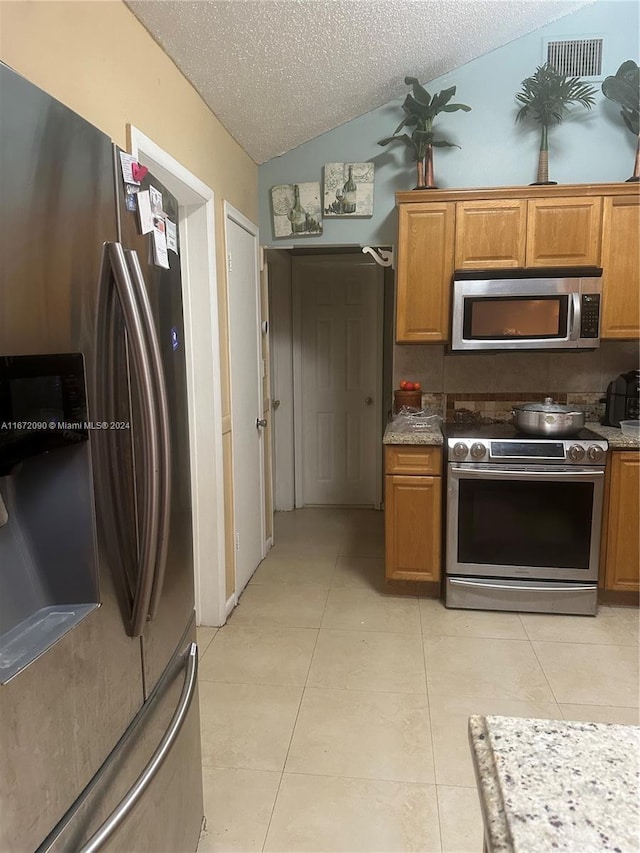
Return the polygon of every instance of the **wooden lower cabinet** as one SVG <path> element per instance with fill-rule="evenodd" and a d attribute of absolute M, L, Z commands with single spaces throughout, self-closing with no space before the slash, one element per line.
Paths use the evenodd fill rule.
<path fill-rule="evenodd" d="M 603 520 L 603 546 L 601 554 L 604 564 L 604 583 L 606 591 L 637 593 L 640 589 L 640 451 L 612 451 L 609 463 L 609 468 L 605 493 L 605 510 Z"/>
<path fill-rule="evenodd" d="M 442 502 L 441 449 L 430 447 L 425 460 L 425 449 L 421 447 L 404 447 L 398 452 L 398 446 L 387 446 L 386 451 L 385 527 L 385 576 L 387 581 L 439 582 L 441 570 Z M 409 468 L 407 473 L 392 473 L 400 458 L 404 472 Z M 407 458 L 411 456 L 411 450 L 415 456 L 415 465 L 412 470 L 407 464 Z M 438 472 L 438 476 L 433 476 L 432 471 Z"/>

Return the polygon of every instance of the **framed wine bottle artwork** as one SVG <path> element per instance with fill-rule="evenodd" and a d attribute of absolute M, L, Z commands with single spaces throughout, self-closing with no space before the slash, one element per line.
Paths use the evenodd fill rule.
<path fill-rule="evenodd" d="M 273 186 L 271 192 L 273 227 L 274 238 L 287 238 L 305 236 L 316 236 L 322 234 L 322 211 L 319 182 L 308 182 Z"/>
<path fill-rule="evenodd" d="M 323 216 L 328 217 L 371 217 L 373 213 L 374 171 L 374 163 L 327 163 L 324 167 L 324 195 Z"/>

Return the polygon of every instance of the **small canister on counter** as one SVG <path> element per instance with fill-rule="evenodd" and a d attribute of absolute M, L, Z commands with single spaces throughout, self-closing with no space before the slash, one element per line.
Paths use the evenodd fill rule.
<path fill-rule="evenodd" d="M 404 407 L 420 410 L 422 406 L 422 394 L 421 390 L 402 390 L 394 390 L 394 413 L 397 413 Z"/>

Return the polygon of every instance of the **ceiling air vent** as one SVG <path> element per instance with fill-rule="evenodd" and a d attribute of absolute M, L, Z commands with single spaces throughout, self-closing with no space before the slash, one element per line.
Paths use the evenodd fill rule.
<path fill-rule="evenodd" d="M 561 74 L 571 77 L 578 77 L 588 80 L 602 79 L 603 37 L 595 36 L 589 37 L 574 37 L 562 39 L 545 39 L 544 44 L 544 61 L 547 62 Z"/>

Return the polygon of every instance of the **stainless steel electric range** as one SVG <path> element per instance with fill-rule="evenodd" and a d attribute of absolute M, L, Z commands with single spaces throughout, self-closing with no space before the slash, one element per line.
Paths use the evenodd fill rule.
<path fill-rule="evenodd" d="M 512 425 L 502 423 L 489 425 L 447 424 L 445 429 L 447 461 L 446 564 L 445 603 L 447 607 L 595 615 L 597 608 L 597 589 L 605 464 L 608 442 L 586 428 L 569 437 L 536 437 L 517 432 Z"/>

